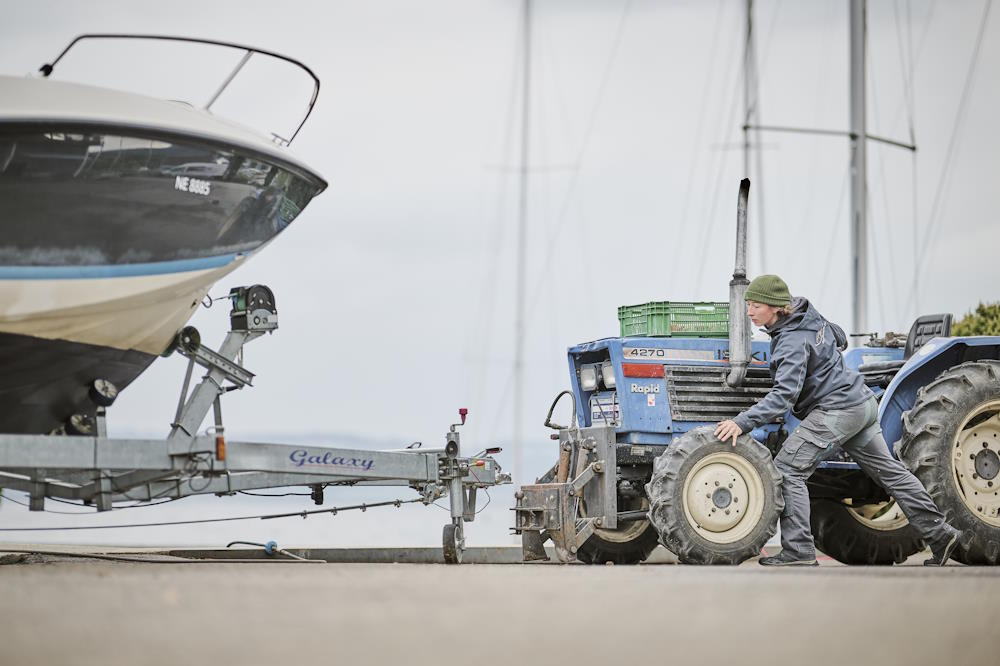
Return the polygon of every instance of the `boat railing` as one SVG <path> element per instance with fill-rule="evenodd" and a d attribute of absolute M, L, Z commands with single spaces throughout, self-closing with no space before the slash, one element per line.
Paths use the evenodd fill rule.
<path fill-rule="evenodd" d="M 53 61 L 42 66 L 39 71 L 44 78 L 50 76 L 56 66 L 76 44 L 84 40 L 99 39 L 127 39 L 173 41 L 211 45 L 245 51 L 243 56 L 222 82 L 202 108 L 208 111 L 237 76 L 254 54 L 258 54 L 278 59 L 297 66 L 309 75 L 313 82 L 312 94 L 304 115 L 290 138 L 286 139 L 272 132 L 271 137 L 277 144 L 285 146 L 290 145 L 304 125 L 311 113 L 317 100 L 320 86 L 320 80 L 309 67 L 295 59 L 278 53 L 241 44 L 208 39 L 161 35 L 139 34 L 90 33 L 80 35 L 73 39 Z"/>

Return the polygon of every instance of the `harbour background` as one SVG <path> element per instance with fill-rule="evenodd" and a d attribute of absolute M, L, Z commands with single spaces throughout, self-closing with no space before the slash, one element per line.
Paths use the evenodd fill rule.
<path fill-rule="evenodd" d="M 262 283 L 274 288 L 282 329 L 247 347 L 246 366 L 258 375 L 254 388 L 225 397 L 226 433 L 231 439 L 309 441 L 376 449 L 440 441 L 460 406 L 471 410 L 463 442 L 468 453 L 499 443 L 501 464 L 511 469 L 512 395 L 524 396 L 524 479 L 543 472 L 555 455 L 542 421 L 552 397 L 567 385 L 566 346 L 617 333 L 616 306 L 652 300 L 724 300 L 731 267 L 735 189 L 742 172 L 740 79 L 743 2 L 535 2 L 535 70 L 528 251 L 529 310 L 523 386 L 512 383 L 520 2 L 345 2 L 256 2 L 5 2 L 0 44 L 0 71 L 32 73 L 82 31 L 193 34 L 253 44 L 295 56 L 313 67 L 324 82 L 314 116 L 292 147 L 332 184 L 290 229 L 216 290 L 222 296 L 230 285 Z M 876 145 L 869 150 L 873 280 L 870 320 L 876 329 L 905 332 L 916 313 L 946 311 L 961 315 L 981 300 L 996 300 L 1000 269 L 993 255 L 997 237 L 993 188 L 997 181 L 1000 138 L 991 128 L 1000 97 L 1000 28 L 987 12 L 983 45 L 963 117 L 957 114 L 986 3 L 970 2 L 869 3 L 871 132 L 906 140 L 912 118 L 918 147 L 915 178 L 910 154 Z M 763 177 L 752 174 L 750 271 L 776 271 L 832 320 L 846 323 L 849 314 L 845 139 L 769 136 L 763 140 Z M 761 118 L 768 123 L 843 128 L 847 125 L 847 4 L 832 0 L 812 3 L 758 2 Z M 295 545 L 437 545 L 444 512 L 417 506 L 307 519 L 109 532 L 35 533 L 37 542 L 212 545 L 234 538 L 273 539 Z M 80 521 L 147 522 L 316 508 L 305 498 L 209 497 L 90 518 L 32 514 L 9 500 L 0 503 L 0 524 L 48 526 Z M 175 357 L 158 360 L 110 410 L 110 435 L 163 437 L 175 405 L 185 362 Z M 198 90 L 213 63 L 196 58 L 124 60 L 113 52 L 96 51 L 67 74 L 147 84 L 162 76 Z M 471 544 L 508 543 L 512 487 L 505 487 L 468 530 Z M 228 324 L 224 302 L 199 312 L 193 321 L 208 342 L 221 341 Z M 404 496 L 396 490 L 330 490 L 330 505 Z M 281 119 L 296 115 L 301 99 L 264 72 Z M 237 97 L 236 110 L 264 111 Z M 2 541 L 25 541 L 24 533 L 4 533 Z M 912 87 L 905 63 L 914 62 Z"/>

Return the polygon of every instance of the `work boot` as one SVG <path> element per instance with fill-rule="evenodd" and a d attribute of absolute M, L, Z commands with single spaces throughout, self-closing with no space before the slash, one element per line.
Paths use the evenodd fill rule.
<path fill-rule="evenodd" d="M 932 557 L 927 559 L 923 562 L 924 566 L 944 566 L 951 557 L 957 548 L 961 545 L 967 545 L 968 542 L 966 533 L 949 527 L 949 536 L 931 546 L 932 553 Z"/>
<path fill-rule="evenodd" d="M 759 559 L 759 564 L 765 566 L 818 566 L 818 563 L 814 556 L 804 559 L 782 550 L 777 554 L 773 556 L 763 557 Z"/>

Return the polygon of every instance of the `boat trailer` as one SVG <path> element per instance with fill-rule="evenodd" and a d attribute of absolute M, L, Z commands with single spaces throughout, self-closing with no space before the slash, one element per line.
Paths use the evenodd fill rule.
<path fill-rule="evenodd" d="M 446 563 L 460 564 L 465 546 L 464 524 L 475 519 L 477 490 L 512 482 L 492 456 L 501 450 L 491 447 L 471 457 L 462 457 L 458 428 L 466 422 L 467 409 L 459 409 L 460 422 L 451 425 L 440 448 L 419 447 L 385 451 L 233 441 L 226 440 L 220 400 L 225 393 L 252 385 L 254 375 L 242 366 L 243 348 L 247 343 L 279 328 L 272 290 L 262 285 L 234 288 L 229 292 L 231 329 L 217 352 L 203 345 L 195 327 L 181 329 L 167 354 L 178 352 L 189 360 L 174 421 L 165 439 L 107 438 L 107 410 L 118 395 L 113 384 L 97 377 L 88 389 L 96 415 L 74 415 L 63 432 L 46 435 L 0 434 L 0 486 L 29 493 L 29 510 L 44 511 L 46 497 L 82 501 L 101 511 L 111 510 L 116 501 L 149 502 L 201 494 L 234 495 L 240 491 L 295 486 L 310 487 L 314 502 L 322 504 L 325 485 L 400 486 L 413 488 L 425 505 L 448 495 L 452 520 L 443 528 L 443 554 Z M 195 364 L 208 371 L 189 394 Z M 199 430 L 210 409 L 214 412 L 214 423 L 204 435 Z"/>

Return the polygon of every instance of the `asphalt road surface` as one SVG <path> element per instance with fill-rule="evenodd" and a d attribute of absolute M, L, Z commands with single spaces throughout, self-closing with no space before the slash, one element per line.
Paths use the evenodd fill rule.
<path fill-rule="evenodd" d="M 768 570 L 750 561 L 739 567 L 502 565 L 213 563 L 209 564 L 139 564 L 61 560 L 50 563 L 0 565 L 0 665 L 280 664 L 638 664 L 1000 664 L 996 629 L 1000 612 L 1000 568 L 895 566 L 890 568 L 847 567 L 830 564 L 807 570 Z"/>

